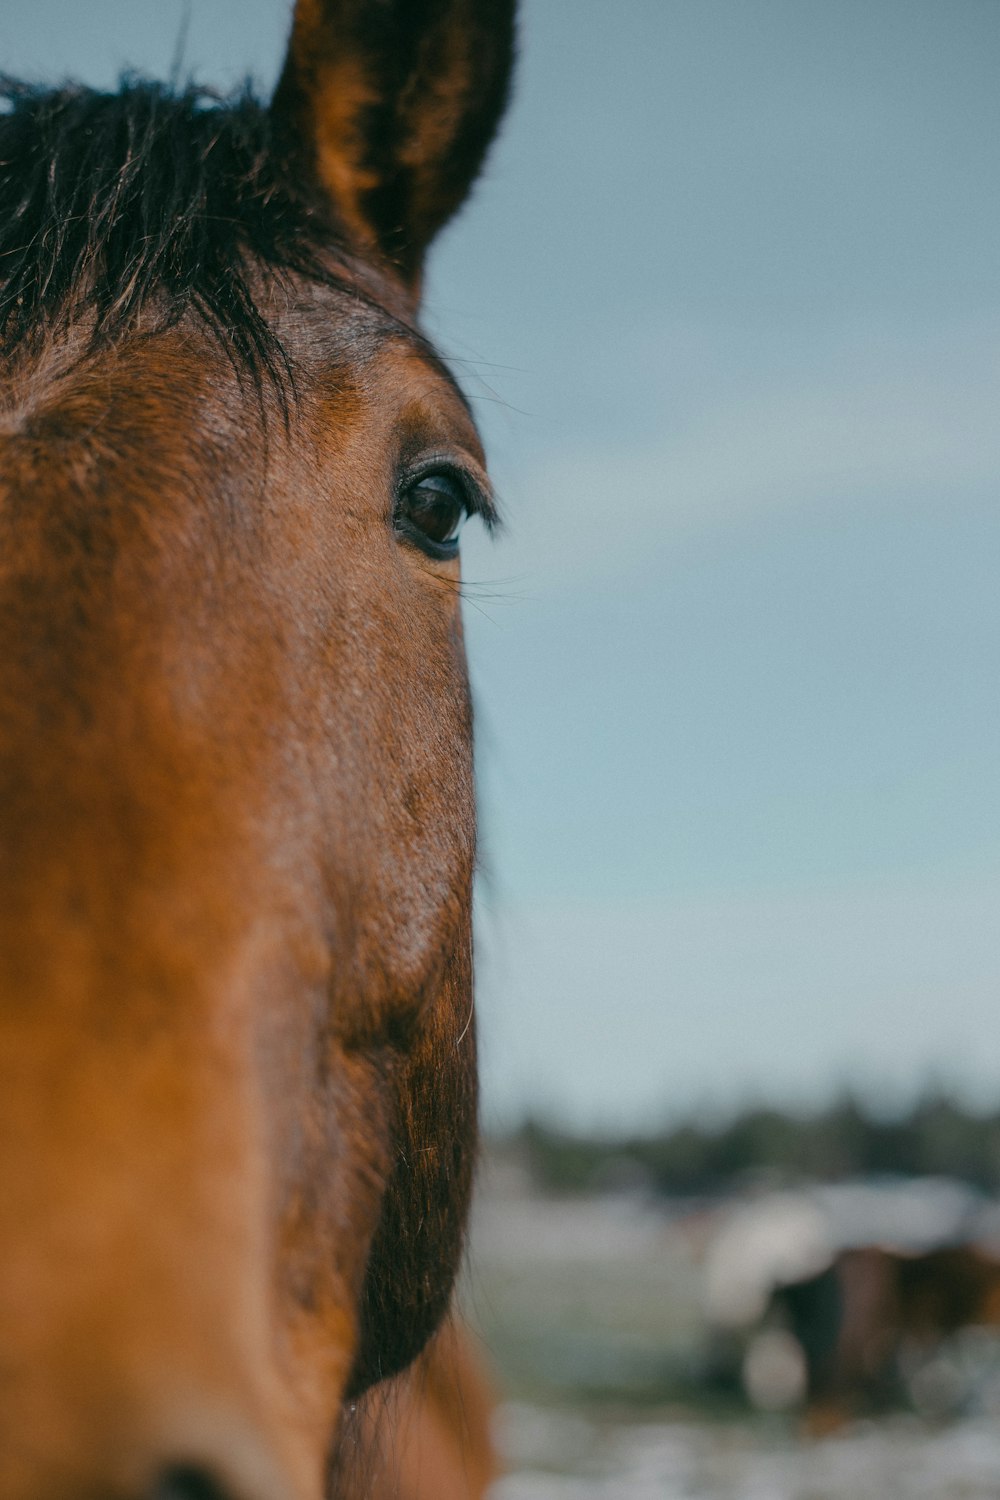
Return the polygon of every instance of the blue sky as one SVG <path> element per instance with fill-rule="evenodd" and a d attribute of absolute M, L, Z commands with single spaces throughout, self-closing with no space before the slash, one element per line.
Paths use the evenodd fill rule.
<path fill-rule="evenodd" d="M 434 252 L 426 318 L 472 394 L 507 506 L 508 538 L 496 545 L 468 536 L 468 637 L 478 695 L 487 875 L 480 898 L 481 1020 L 487 1121 L 505 1121 L 529 1104 L 586 1124 L 646 1123 L 694 1106 L 728 1109 L 755 1095 L 807 1103 L 846 1080 L 891 1103 L 933 1076 L 994 1102 L 1000 1092 L 1000 590 L 1000 11 L 993 0 L 837 0 L 524 0 L 522 63 L 514 109 L 474 200 Z M 127 62 L 161 73 L 169 66 L 184 9 L 179 0 L 7 0 L 0 18 L 0 62 L 11 71 L 108 83 Z M 284 0 L 195 0 L 186 53 L 205 81 L 274 77 L 288 21 Z"/>

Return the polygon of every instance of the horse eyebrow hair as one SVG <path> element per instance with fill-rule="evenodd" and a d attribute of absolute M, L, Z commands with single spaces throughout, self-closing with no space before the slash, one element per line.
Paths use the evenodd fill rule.
<path fill-rule="evenodd" d="M 387 339 L 395 339 L 405 345 L 443 380 L 455 397 L 473 426 L 477 426 L 470 401 L 451 366 L 417 322 L 411 321 L 405 316 L 391 310 L 376 294 L 351 286 L 338 288 L 359 299 L 378 317 L 378 334 Z"/>
<path fill-rule="evenodd" d="M 426 337 L 417 330 L 411 329 L 406 341 L 411 347 L 436 374 L 444 380 L 470 420 L 475 426 L 475 419 L 470 402 L 457 377 L 446 360 Z"/>

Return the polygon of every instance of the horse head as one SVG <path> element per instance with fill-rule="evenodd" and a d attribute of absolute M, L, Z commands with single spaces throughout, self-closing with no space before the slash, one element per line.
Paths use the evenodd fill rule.
<path fill-rule="evenodd" d="M 413 1359 L 444 1316 L 460 1252 L 476 1134 L 470 914 L 475 838 L 470 705 L 460 619 L 458 532 L 465 519 L 494 517 L 481 446 L 465 399 L 416 322 L 424 252 L 468 192 L 502 113 L 511 65 L 513 0 L 297 0 L 287 61 L 271 106 L 128 81 L 117 94 L 11 86 L 0 124 L 0 1126 L 0 1488 L 5 1500 L 92 1496 L 312 1500 L 332 1485 L 344 1406 Z"/>

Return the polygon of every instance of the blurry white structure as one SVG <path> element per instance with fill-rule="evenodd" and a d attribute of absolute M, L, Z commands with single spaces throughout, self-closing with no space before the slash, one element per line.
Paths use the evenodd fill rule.
<path fill-rule="evenodd" d="M 768 1195 L 733 1207 L 708 1249 L 704 1267 L 703 1298 L 708 1323 L 720 1328 L 745 1329 L 759 1320 L 765 1313 L 773 1287 L 820 1273 L 831 1262 L 834 1251 L 828 1220 L 821 1207 L 808 1194 L 787 1192 Z"/>

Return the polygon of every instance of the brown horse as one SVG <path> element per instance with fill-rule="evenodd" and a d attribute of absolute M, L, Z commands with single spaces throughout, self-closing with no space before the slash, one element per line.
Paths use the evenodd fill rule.
<path fill-rule="evenodd" d="M 448 1307 L 469 1195 L 476 1120 L 470 905 L 475 846 L 470 707 L 459 611 L 458 528 L 469 515 L 494 515 L 480 444 L 465 400 L 415 323 L 424 251 L 473 183 L 504 106 L 511 64 L 514 0 L 297 0 L 288 58 L 271 107 L 130 81 L 115 95 L 9 86 L 0 124 L 0 1216 L 0 1492 L 6 1500 L 171 1496 L 171 1500 L 306 1500 L 370 1492 L 346 1444 L 372 1452 L 371 1415 L 343 1413 L 420 1354 Z M 428 1378 L 411 1377 L 408 1399 L 432 1412 Z"/>
<path fill-rule="evenodd" d="M 803 1350 L 806 1378 L 806 1421 L 808 1429 L 818 1435 L 835 1430 L 856 1414 L 893 1405 L 908 1395 L 900 1358 L 907 1350 L 924 1362 L 958 1331 L 976 1326 L 995 1329 L 1000 1325 L 1000 1263 L 994 1255 L 970 1245 L 952 1245 L 910 1255 L 874 1245 L 843 1250 L 817 1275 L 777 1288 L 771 1305 Z"/>

